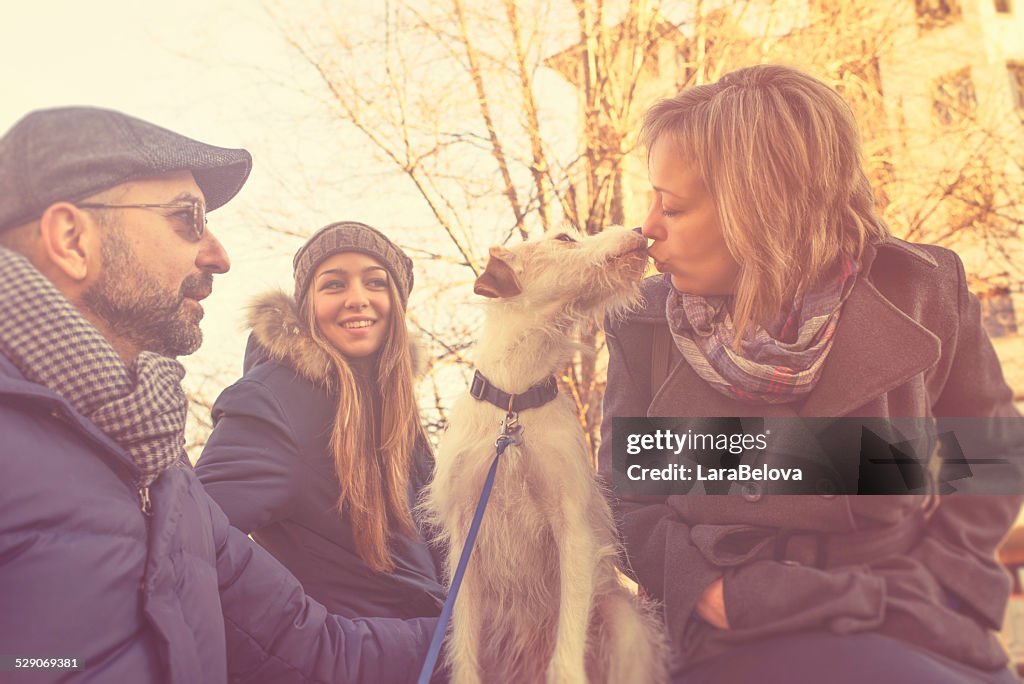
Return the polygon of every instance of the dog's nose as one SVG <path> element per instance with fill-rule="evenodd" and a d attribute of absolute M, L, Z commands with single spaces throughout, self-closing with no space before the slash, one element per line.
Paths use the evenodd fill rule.
<path fill-rule="evenodd" d="M 642 234 L 642 226 L 638 226 L 631 231 L 638 234 Z"/>

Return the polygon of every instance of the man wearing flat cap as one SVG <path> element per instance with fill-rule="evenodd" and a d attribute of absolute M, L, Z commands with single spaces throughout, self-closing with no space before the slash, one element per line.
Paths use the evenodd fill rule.
<path fill-rule="evenodd" d="M 275 560 L 231 526 L 195 478 L 183 451 L 187 401 L 180 384 L 185 371 L 174 358 L 198 349 L 203 300 L 211 291 L 214 276 L 229 270 L 228 254 L 206 226 L 206 213 L 226 203 L 240 190 L 252 166 L 248 151 L 210 146 L 114 111 L 78 107 L 32 112 L 0 140 L 0 533 L 0 680 L 24 669 L 35 670 L 33 681 L 60 679 L 123 682 L 165 681 L 187 683 L 238 681 L 396 682 L 414 678 L 435 620 L 348 620 L 327 614 Z"/>

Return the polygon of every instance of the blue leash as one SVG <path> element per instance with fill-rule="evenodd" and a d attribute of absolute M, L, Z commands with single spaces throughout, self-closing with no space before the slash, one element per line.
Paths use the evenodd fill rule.
<path fill-rule="evenodd" d="M 518 444 L 521 439 L 522 428 L 516 424 L 514 414 L 510 413 L 503 425 L 503 432 L 495 442 L 496 454 L 489 469 L 450 589 L 443 607 L 418 679 L 418 684 L 428 684 L 437 662 L 456 598 L 465 572 L 494 482 L 500 457 L 510 444 Z"/>

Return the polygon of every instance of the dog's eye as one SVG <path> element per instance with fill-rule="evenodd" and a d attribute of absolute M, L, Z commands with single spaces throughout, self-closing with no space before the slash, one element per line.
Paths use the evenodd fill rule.
<path fill-rule="evenodd" d="M 575 243 L 578 241 L 571 236 L 565 233 L 561 233 L 556 235 L 554 239 L 559 241 L 571 243 Z"/>

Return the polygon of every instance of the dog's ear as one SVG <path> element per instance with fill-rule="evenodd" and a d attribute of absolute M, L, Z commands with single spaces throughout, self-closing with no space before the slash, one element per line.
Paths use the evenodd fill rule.
<path fill-rule="evenodd" d="M 501 247 L 494 246 L 489 249 L 489 259 L 484 271 L 476 280 L 474 286 L 474 293 L 489 298 L 505 298 L 517 295 L 522 292 L 521 285 L 512 266 L 516 256 L 510 251 Z"/>

